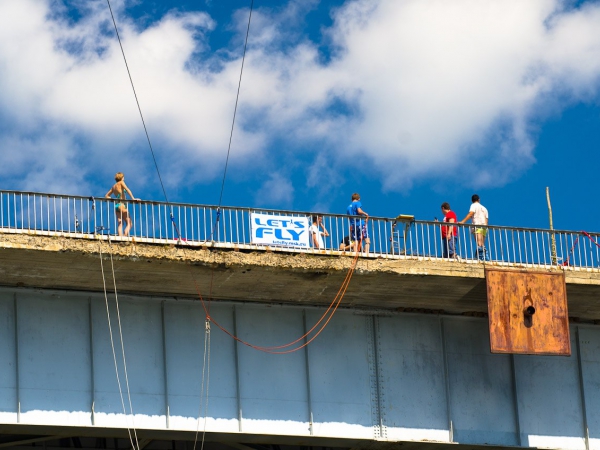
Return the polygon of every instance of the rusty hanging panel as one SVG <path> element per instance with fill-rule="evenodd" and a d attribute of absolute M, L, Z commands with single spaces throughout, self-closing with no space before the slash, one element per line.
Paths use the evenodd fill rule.
<path fill-rule="evenodd" d="M 508 353 L 570 356 L 571 352 L 565 278 L 563 272 L 542 272 L 490 269 L 485 270 L 486 277 L 491 353 Z"/>

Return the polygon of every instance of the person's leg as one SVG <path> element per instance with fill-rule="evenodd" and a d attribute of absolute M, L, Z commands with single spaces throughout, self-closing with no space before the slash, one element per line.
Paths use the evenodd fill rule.
<path fill-rule="evenodd" d="M 482 229 L 478 229 L 476 233 L 477 246 L 479 247 L 483 247 L 484 245 L 484 236 L 483 231 Z"/>
<path fill-rule="evenodd" d="M 447 258 L 448 256 L 448 249 L 449 243 L 447 238 L 446 237 L 442 237 L 442 256 L 443 258 Z"/>
<path fill-rule="evenodd" d="M 349 235 L 345 237 L 340 245 L 340 250 L 345 251 L 351 251 L 352 249 L 352 244 L 351 235 Z"/>
<path fill-rule="evenodd" d="M 364 248 L 364 252 L 367 254 L 369 253 L 370 241 L 370 239 L 368 235 L 367 225 L 365 223 L 361 228 L 361 232 L 360 232 L 362 239 Z"/>
<path fill-rule="evenodd" d="M 116 215 L 118 223 L 118 235 L 121 236 L 123 235 L 123 217 L 121 207 L 120 208 L 116 210 Z"/>
<path fill-rule="evenodd" d="M 451 240 L 452 246 L 450 257 L 457 258 L 458 256 L 457 252 L 456 252 L 458 240 L 458 238 L 457 236 L 453 236 Z"/>
<path fill-rule="evenodd" d="M 489 257 L 487 255 L 485 247 L 485 236 L 486 230 L 482 228 L 478 228 L 475 235 L 476 236 L 477 250 L 477 258 L 480 260 L 489 260 Z"/>
<path fill-rule="evenodd" d="M 448 257 L 450 258 L 454 258 L 455 254 L 455 239 L 453 235 L 447 242 L 448 242 Z"/>
<path fill-rule="evenodd" d="M 358 248 L 360 244 L 360 240 L 358 235 L 357 228 L 353 226 L 351 226 L 349 240 L 350 240 L 349 245 L 349 250 L 353 252 L 358 251 Z"/>
<path fill-rule="evenodd" d="M 482 246 L 484 254 L 484 258 L 486 261 L 490 261 L 490 258 L 489 253 L 487 250 L 485 242 L 486 241 L 487 233 L 487 229 L 485 229 L 483 230 L 482 239 Z"/>
<path fill-rule="evenodd" d="M 480 260 L 481 258 L 481 250 L 479 232 L 479 228 L 473 228 L 472 231 L 476 244 L 476 247 L 474 257 L 475 259 Z"/>
<path fill-rule="evenodd" d="M 124 233 L 125 236 L 129 236 L 129 234 L 132 224 L 132 222 L 127 210 L 128 209 L 124 209 L 123 213 L 123 217 L 126 222 L 127 225 L 126 226 Z"/>

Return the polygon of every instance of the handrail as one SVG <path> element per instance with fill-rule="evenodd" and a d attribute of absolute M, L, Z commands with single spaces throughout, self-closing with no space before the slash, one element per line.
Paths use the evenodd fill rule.
<path fill-rule="evenodd" d="M 221 209 L 233 209 L 243 211 L 253 212 L 260 211 L 270 213 L 300 215 L 311 216 L 315 215 L 337 217 L 353 217 L 346 214 L 314 211 L 305 211 L 273 209 L 258 207 L 230 206 L 221 206 Z M 0 190 L 0 195 L 5 194 L 34 195 L 59 198 L 65 198 L 92 201 L 92 200 L 106 202 L 120 202 L 121 200 L 114 198 L 107 198 L 103 196 L 98 197 L 94 196 L 84 196 L 68 194 L 62 194 L 28 191 Z M 581 231 L 555 229 L 551 230 L 546 228 L 524 227 L 509 225 L 478 225 L 478 227 L 491 227 L 499 229 L 539 232 L 568 233 L 579 232 Z M 189 207 L 212 208 L 217 209 L 218 205 L 177 202 L 168 202 L 152 200 L 141 200 L 140 203 L 154 205 L 160 205 L 176 207 Z M 413 223 L 420 223 L 430 225 L 443 225 L 443 222 L 433 220 L 425 220 L 415 219 Z M 376 216 L 370 215 L 369 220 L 383 220 L 393 222 L 397 221 L 395 217 Z M 600 232 L 587 231 L 590 235 L 600 237 Z M 454 226 L 462 226 L 469 227 L 473 224 L 465 224 L 455 223 Z M 130 198 L 125 202 L 133 202 Z"/>
<path fill-rule="evenodd" d="M 131 224 L 130 235 L 141 242 L 171 242 L 175 240 L 185 241 L 189 245 L 210 245 L 256 249 L 273 246 L 282 250 L 335 254 L 356 249 L 355 244 L 349 242 L 353 216 L 315 212 L 280 210 L 261 208 L 217 206 L 155 201 L 133 201 L 128 198 L 126 202 Z M 570 268 L 582 268 L 600 270 L 600 233 L 585 233 L 575 231 L 489 225 L 476 227 L 485 230 L 483 245 L 478 245 L 473 235 L 474 227 L 470 224 L 452 224 L 456 231 L 456 256 L 441 237 L 443 222 L 417 220 L 406 222 L 391 218 L 370 216 L 367 227 L 370 242 L 368 255 L 387 258 L 417 258 L 457 260 L 469 262 L 484 260 L 499 264 L 545 267 L 566 265 Z M 107 234 L 116 235 L 119 230 L 119 218 L 116 213 L 115 203 L 123 203 L 119 199 L 0 190 L 0 230 L 8 232 L 55 234 L 83 237 L 90 234 Z M 305 243 L 296 245 L 282 240 L 268 244 L 255 239 L 252 220 L 253 214 L 299 218 L 303 224 Z M 322 216 L 324 225 L 330 235 L 321 237 L 323 248 L 316 248 L 307 227 L 307 218 L 315 215 Z M 551 253 L 551 239 L 555 239 L 557 246 L 556 260 Z M 122 223 L 121 232 L 125 231 L 126 223 Z"/>

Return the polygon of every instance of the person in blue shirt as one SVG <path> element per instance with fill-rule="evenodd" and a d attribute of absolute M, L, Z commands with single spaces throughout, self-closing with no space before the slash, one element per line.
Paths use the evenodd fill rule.
<path fill-rule="evenodd" d="M 370 240 L 367 229 L 367 224 L 369 215 L 362 209 L 362 204 L 360 201 L 360 195 L 357 193 L 352 193 L 352 201 L 347 210 L 347 214 L 350 216 L 365 216 L 365 219 L 359 218 L 350 218 L 350 239 L 356 243 L 355 251 L 360 251 L 364 242 L 364 249 L 365 253 L 369 253 Z"/>

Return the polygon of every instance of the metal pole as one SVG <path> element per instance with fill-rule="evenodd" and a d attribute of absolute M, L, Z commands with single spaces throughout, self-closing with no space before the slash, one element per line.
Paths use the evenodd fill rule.
<path fill-rule="evenodd" d="M 309 363 L 308 344 L 307 328 L 306 315 L 306 311 L 304 308 L 303 313 L 303 330 L 305 334 L 304 340 L 305 348 L 304 346 L 305 364 L 306 373 L 307 395 L 308 416 L 309 422 L 309 432 L 311 436 L 314 435 L 313 423 L 313 413 L 311 391 L 310 367 Z"/>
<path fill-rule="evenodd" d="M 548 207 L 549 215 L 549 227 L 551 231 L 550 236 L 551 236 L 551 257 L 553 265 L 557 265 L 557 257 L 556 240 L 555 235 L 552 231 L 553 229 L 553 220 L 551 204 L 550 199 L 549 187 L 546 187 L 546 195 Z"/>

